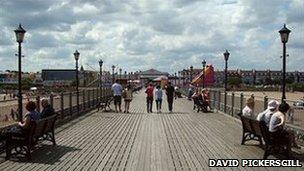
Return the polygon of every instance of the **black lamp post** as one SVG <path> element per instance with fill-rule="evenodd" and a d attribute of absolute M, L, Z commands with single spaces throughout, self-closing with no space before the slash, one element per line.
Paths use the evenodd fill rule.
<path fill-rule="evenodd" d="M 101 100 L 103 95 L 102 88 L 103 84 L 102 86 L 102 70 L 103 60 L 101 59 L 99 60 L 100 72 L 100 97 L 101 95 L 100 100 Z"/>
<path fill-rule="evenodd" d="M 203 82 L 203 88 L 205 88 L 205 71 L 206 61 L 204 60 L 202 61 L 203 69 L 203 78 L 202 76 Z"/>
<path fill-rule="evenodd" d="M 178 71 L 178 84 L 180 87 L 180 81 L 181 73 L 182 72 Z"/>
<path fill-rule="evenodd" d="M 114 84 L 115 80 L 114 69 L 115 71 L 115 66 L 113 64 L 112 66 L 112 84 Z"/>
<path fill-rule="evenodd" d="M 77 50 L 74 52 L 74 56 L 76 63 L 76 67 L 75 65 L 76 69 L 76 90 L 77 106 L 77 114 L 79 114 L 79 77 L 78 66 L 78 62 L 80 54 Z"/>
<path fill-rule="evenodd" d="M 225 61 L 225 88 L 224 86 L 225 90 L 224 105 L 225 105 L 224 110 L 224 112 L 226 112 L 227 100 L 227 85 L 228 79 L 227 81 L 228 73 L 228 67 L 227 65 L 230 53 L 226 50 L 225 53 L 223 53 Z"/>
<path fill-rule="evenodd" d="M 283 27 L 279 32 L 281 37 L 281 41 L 283 44 L 283 69 L 282 73 L 283 77 L 282 82 L 282 103 L 286 98 L 286 94 L 285 96 L 286 89 L 285 91 L 286 83 L 286 43 L 288 42 L 288 38 L 291 31 L 287 28 L 286 29 L 286 25 L 285 23 Z"/>
<path fill-rule="evenodd" d="M 190 83 L 192 83 L 193 71 L 193 66 L 191 64 L 190 69 Z"/>
<path fill-rule="evenodd" d="M 18 121 L 22 121 L 22 112 L 23 114 L 22 108 L 23 110 L 22 103 L 22 85 L 21 81 L 22 77 L 22 73 L 21 56 L 21 43 L 23 42 L 24 36 L 26 32 L 22 27 L 20 23 L 19 26 L 16 30 L 14 30 L 16 36 L 16 40 L 18 43 Z"/>
<path fill-rule="evenodd" d="M 175 86 L 177 83 L 177 79 L 176 81 L 177 77 L 177 73 L 175 71 L 174 75 L 175 81 Z"/>
<path fill-rule="evenodd" d="M 127 78 L 127 71 L 125 71 L 124 74 L 124 78 Z"/>
<path fill-rule="evenodd" d="M 122 69 L 120 67 L 119 71 L 119 75 L 120 75 L 119 77 L 121 80 L 122 76 Z"/>

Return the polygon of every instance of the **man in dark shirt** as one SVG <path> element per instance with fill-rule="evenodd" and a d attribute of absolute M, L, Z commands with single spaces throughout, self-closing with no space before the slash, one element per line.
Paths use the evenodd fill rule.
<path fill-rule="evenodd" d="M 174 93 L 175 93 L 174 87 L 171 85 L 171 82 L 168 82 L 168 84 L 166 88 L 167 101 L 168 103 L 169 112 L 172 112 L 173 106 Z"/>
<path fill-rule="evenodd" d="M 43 108 L 42 112 L 41 113 L 41 118 L 44 118 L 54 115 L 55 113 L 54 109 L 52 108 L 47 99 L 42 99 L 41 104 Z"/>

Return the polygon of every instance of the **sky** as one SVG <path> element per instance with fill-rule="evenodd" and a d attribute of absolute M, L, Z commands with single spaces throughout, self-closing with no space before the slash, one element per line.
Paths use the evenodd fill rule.
<path fill-rule="evenodd" d="M 86 69 L 99 69 L 98 60 L 102 59 L 104 63 L 104 69 L 108 70 L 113 65 L 128 71 L 146 70 L 152 68 L 172 73 L 187 68 L 192 65 L 196 68 L 202 67 L 201 61 L 205 59 L 208 64 L 212 64 L 216 70 L 221 70 L 225 67 L 223 54 L 227 48 L 230 53 L 228 67 L 232 69 L 282 70 L 282 45 L 278 31 L 282 28 L 285 22 L 291 32 L 287 47 L 287 71 L 304 71 L 303 63 L 304 59 L 304 0 L 298 0 L 92 0 L 88 1 L 80 0 L 0 0 L 0 70 L 17 70 L 17 45 L 14 31 L 20 22 L 27 32 L 22 47 L 23 52 L 22 65 L 24 71 L 41 71 L 41 69 L 73 69 L 75 65 L 73 54 L 77 48 L 80 53 L 79 63 Z"/>

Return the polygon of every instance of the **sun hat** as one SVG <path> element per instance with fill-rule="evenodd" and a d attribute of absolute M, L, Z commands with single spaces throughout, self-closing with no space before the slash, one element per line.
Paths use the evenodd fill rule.
<path fill-rule="evenodd" d="M 268 102 L 268 107 L 267 108 L 271 110 L 274 109 L 275 109 L 279 106 L 279 102 L 275 100 L 272 100 Z"/>

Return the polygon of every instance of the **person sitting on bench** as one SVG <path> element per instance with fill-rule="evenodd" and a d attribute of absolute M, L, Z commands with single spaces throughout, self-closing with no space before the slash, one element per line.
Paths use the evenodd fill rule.
<path fill-rule="evenodd" d="M 194 103 L 199 109 L 197 110 L 202 109 L 203 112 L 208 112 L 207 108 L 207 104 L 204 98 L 204 93 L 203 95 L 204 90 L 203 89 L 202 93 L 198 93 L 194 98 Z"/>
<path fill-rule="evenodd" d="M 267 127 L 269 127 L 269 123 L 272 115 L 276 112 L 277 112 L 279 104 L 279 102 L 275 100 L 272 100 L 268 102 L 268 105 L 266 110 L 258 114 L 257 119 L 259 121 L 263 121 L 265 122 Z"/>
<path fill-rule="evenodd" d="M 194 103 L 193 106 L 193 110 L 195 110 L 196 106 L 196 104 L 197 106 L 199 102 L 198 101 L 198 96 L 200 96 L 199 89 L 197 88 L 195 92 L 191 97 L 192 98 Z"/>
<path fill-rule="evenodd" d="M 242 115 L 250 118 L 253 118 L 254 114 L 253 115 L 253 110 L 255 103 L 253 97 L 249 97 L 251 98 L 248 98 L 246 102 L 246 106 L 244 107 L 242 111 Z"/>
<path fill-rule="evenodd" d="M 202 91 L 203 103 L 204 106 L 206 106 L 206 111 L 208 111 L 212 108 L 210 107 L 209 92 L 207 91 L 208 90 L 204 88 Z"/>
<path fill-rule="evenodd" d="M 288 147 L 287 147 L 289 152 L 291 148 L 292 147 L 299 148 L 295 140 L 295 136 L 293 132 L 289 130 L 286 130 L 284 126 L 285 126 L 285 121 L 286 123 L 285 116 L 286 114 L 290 108 L 290 107 L 284 100 L 279 106 L 278 111 L 274 113 L 271 117 L 269 124 L 269 131 L 274 139 L 276 139 L 280 141 L 286 141 L 286 139 L 289 143 Z"/>
<path fill-rule="evenodd" d="M 55 114 L 55 112 L 51 105 L 49 103 L 48 99 L 45 98 L 41 100 L 41 105 L 43 108 L 42 112 L 41 113 L 41 117 L 44 118 L 51 116 Z"/>

